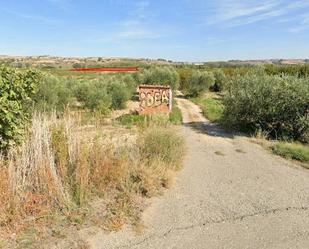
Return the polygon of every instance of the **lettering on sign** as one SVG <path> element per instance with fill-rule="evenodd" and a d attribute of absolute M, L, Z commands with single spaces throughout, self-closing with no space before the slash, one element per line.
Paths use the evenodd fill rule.
<path fill-rule="evenodd" d="M 168 113 L 171 111 L 172 105 L 172 92 L 170 87 L 168 86 L 145 85 L 140 85 L 142 86 L 139 86 L 140 106 L 140 112 L 141 114 L 164 113 Z"/>

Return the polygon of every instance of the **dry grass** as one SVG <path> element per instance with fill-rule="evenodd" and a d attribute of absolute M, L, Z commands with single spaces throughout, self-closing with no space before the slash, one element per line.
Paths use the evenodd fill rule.
<path fill-rule="evenodd" d="M 4 165 L 3 161 L 5 160 L 0 158 L 0 201 L 1 199 L 0 206 L 0 226 L 6 225 L 6 215 L 10 198 L 9 187 L 9 176 L 7 167 Z"/>
<path fill-rule="evenodd" d="M 90 129 L 81 125 L 80 120 L 74 116 L 67 115 L 59 120 L 55 116 L 47 117 L 36 113 L 33 119 L 27 138 L 21 146 L 10 151 L 8 159 L 0 158 L 0 233 L 6 229 L 22 235 L 30 226 L 35 225 L 37 229 L 23 240 L 27 245 L 35 242 L 47 230 L 56 231 L 54 222 L 80 226 L 92 221 L 108 230 L 119 230 L 125 224 L 131 224 L 141 228 L 140 213 L 144 209 L 143 198 L 147 198 L 161 194 L 163 188 L 169 188 L 174 171 L 180 168 L 184 148 L 182 139 L 167 126 L 163 127 L 153 126 L 139 134 L 134 135 L 135 139 L 132 139 L 132 134 L 124 136 L 117 127 L 110 128 L 109 133 L 100 126 L 95 126 Z M 92 204 L 99 199 L 102 204 L 98 210 L 92 210 Z M 50 218 L 58 215 L 63 218 L 56 221 Z M 21 242 L 15 239 L 11 247 Z M 58 233 L 46 232 L 52 234 Z M 38 232 L 40 236 L 36 236 Z"/>

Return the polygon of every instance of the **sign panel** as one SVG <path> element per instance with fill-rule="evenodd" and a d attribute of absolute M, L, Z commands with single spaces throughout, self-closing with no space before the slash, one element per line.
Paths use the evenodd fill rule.
<path fill-rule="evenodd" d="M 172 91 L 170 86 L 152 85 L 140 85 L 139 88 L 140 110 L 140 114 L 166 113 L 170 112 L 172 108 Z"/>

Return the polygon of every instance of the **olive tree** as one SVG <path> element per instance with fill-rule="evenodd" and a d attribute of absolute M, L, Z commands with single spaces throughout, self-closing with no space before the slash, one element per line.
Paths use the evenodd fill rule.
<path fill-rule="evenodd" d="M 195 97 L 199 96 L 200 95 L 209 89 L 215 82 L 215 78 L 213 74 L 214 73 L 208 72 L 196 71 L 192 73 L 188 79 L 188 89 L 187 91 L 190 96 Z"/>

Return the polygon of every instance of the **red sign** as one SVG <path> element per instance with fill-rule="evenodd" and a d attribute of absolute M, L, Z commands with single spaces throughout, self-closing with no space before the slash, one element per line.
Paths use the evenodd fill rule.
<path fill-rule="evenodd" d="M 172 91 L 170 87 L 171 86 L 151 85 L 140 85 L 139 88 L 140 110 L 140 114 L 166 113 L 170 112 L 172 108 Z"/>

